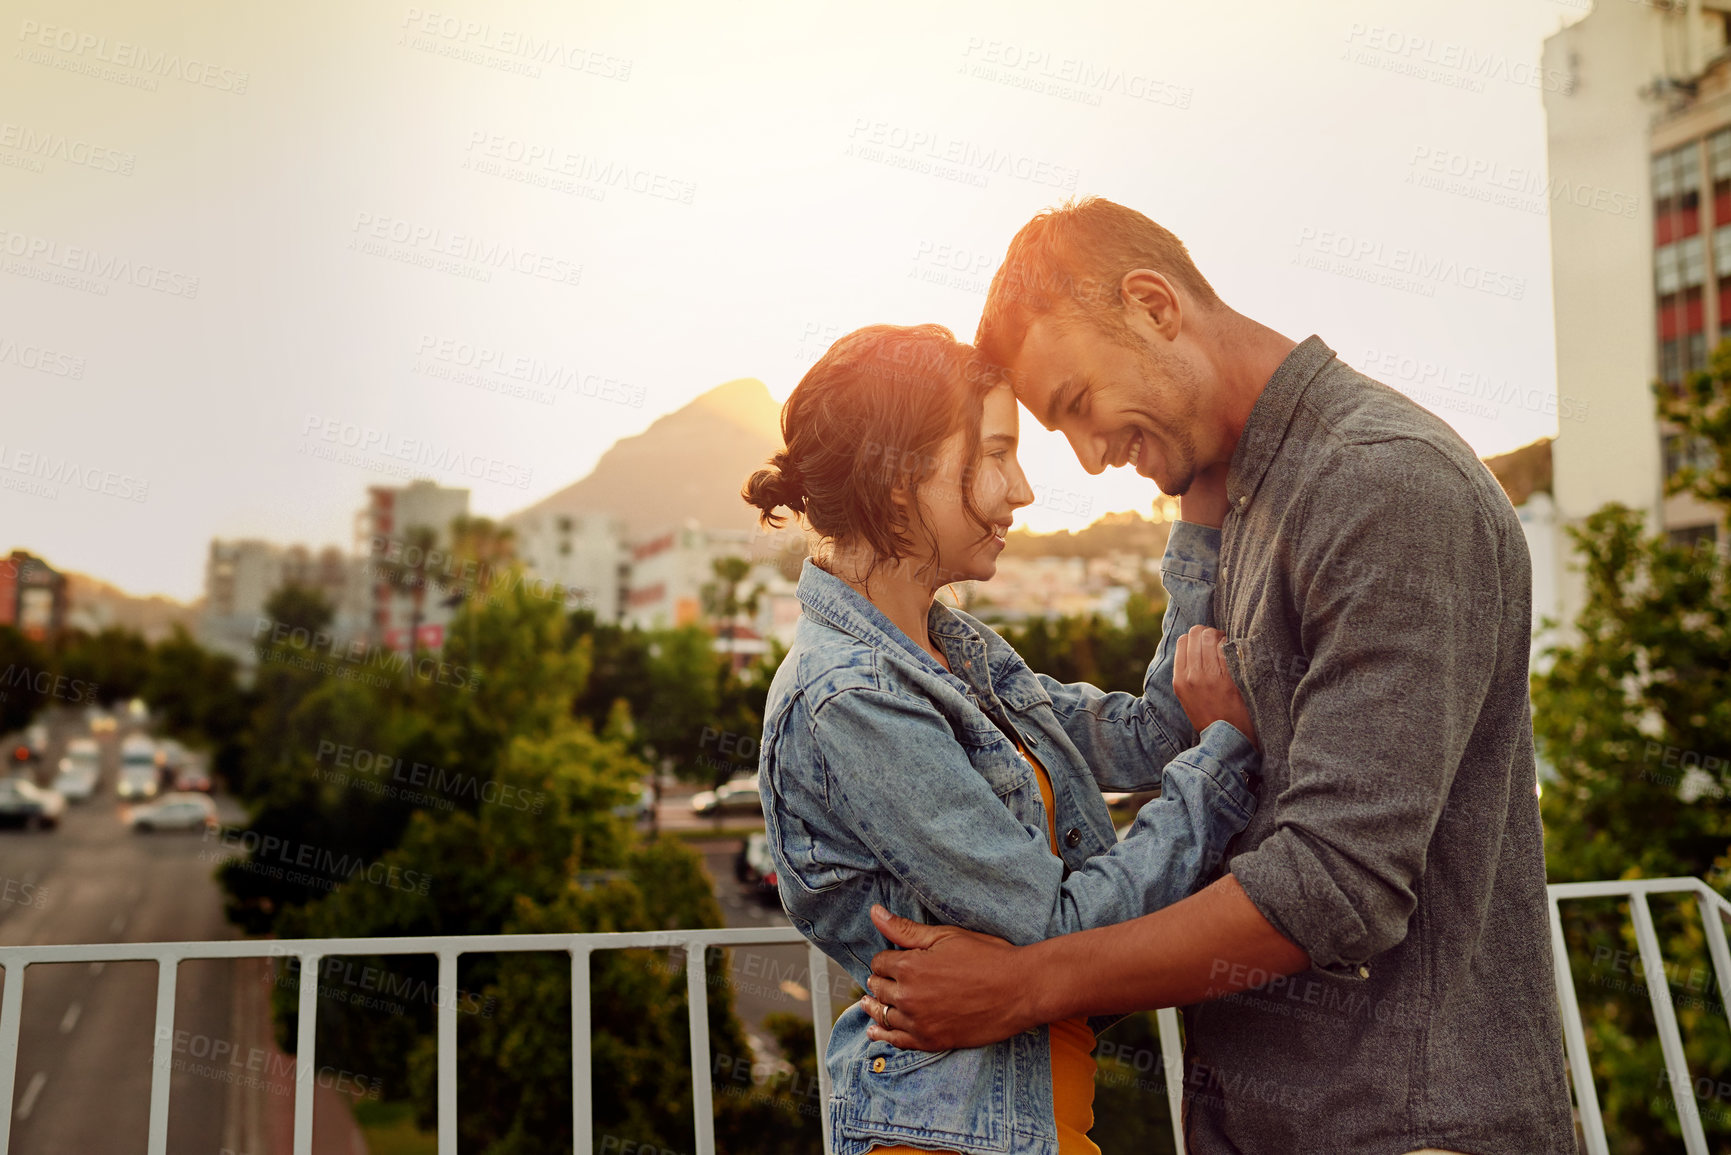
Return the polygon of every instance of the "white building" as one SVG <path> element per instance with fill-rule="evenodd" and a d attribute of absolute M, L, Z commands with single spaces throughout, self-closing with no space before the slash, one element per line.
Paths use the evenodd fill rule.
<path fill-rule="evenodd" d="M 558 585 L 572 593 L 567 599 L 568 608 L 584 608 L 593 612 L 600 623 L 614 623 L 620 621 L 624 590 L 628 577 L 628 554 L 624 544 L 625 526 L 621 517 L 597 513 L 573 514 L 540 511 L 514 515 L 505 521 L 515 532 L 516 551 L 529 576 Z"/>
<path fill-rule="evenodd" d="M 462 560 L 452 558 L 452 521 L 468 515 L 469 489 L 442 487 L 429 480 L 416 480 L 403 487 L 369 486 L 368 504 L 356 513 L 354 546 L 364 573 L 366 616 L 365 634 L 371 642 L 393 649 L 406 649 L 419 600 L 419 647 L 439 649 L 443 644 L 445 630 L 456 613 L 442 579 L 460 577 Z M 397 567 L 425 570 L 419 588 L 394 587 L 391 578 Z M 424 550 L 416 543 L 417 529 L 431 530 L 432 547 Z"/>
<path fill-rule="evenodd" d="M 1652 381 L 1681 382 L 1690 371 L 1705 368 L 1709 352 L 1731 329 L 1731 69 L 1726 56 L 1731 0 L 1600 0 L 1588 15 L 1545 41 L 1543 66 L 1570 74 L 1576 83 L 1545 92 L 1559 408 L 1579 418 L 1562 420 L 1554 449 L 1556 515 L 1561 525 L 1574 525 L 1608 502 L 1645 511 L 1650 529 L 1669 531 L 1677 540 L 1726 537 L 1710 509 L 1688 497 L 1664 497 L 1663 481 L 1690 450 L 1655 418 Z M 1564 567 L 1560 612 L 1571 621 L 1585 598 L 1580 577 Z"/>
<path fill-rule="evenodd" d="M 257 539 L 228 541 L 212 540 L 206 566 L 204 606 L 198 623 L 198 638 L 205 647 L 232 656 L 249 672 L 256 663 L 256 639 L 269 628 L 266 604 L 284 585 L 298 585 L 318 591 L 333 608 L 332 636 L 345 639 L 364 630 L 368 620 L 365 578 L 361 565 L 335 545 L 316 552 L 303 545 L 285 546 Z"/>

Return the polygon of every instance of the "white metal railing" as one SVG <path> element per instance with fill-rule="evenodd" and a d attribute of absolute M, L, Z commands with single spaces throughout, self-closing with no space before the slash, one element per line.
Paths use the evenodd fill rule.
<path fill-rule="evenodd" d="M 1561 922 L 1560 902 L 1567 899 L 1624 898 L 1629 901 L 1642 966 L 1666 1064 L 1667 1077 L 1689 1155 L 1709 1155 L 1666 974 L 1648 897 L 1660 893 L 1693 893 L 1696 898 L 1723 1006 L 1731 1018 L 1731 951 L 1728 947 L 1724 916 L 1731 915 L 1731 903 L 1702 881 L 1687 877 L 1556 884 L 1548 886 L 1552 945 L 1567 1052 L 1578 1112 L 1589 1155 L 1609 1155 L 1597 1091 L 1592 1078 L 1585 1033 Z"/>
<path fill-rule="evenodd" d="M 0 947 L 5 986 L 0 997 L 0 1101 L 6 1108 L 0 1123 L 0 1155 L 9 1150 L 25 968 L 40 963 L 155 961 L 158 968 L 157 993 L 147 1155 L 166 1155 L 171 1058 L 178 964 L 191 959 L 298 958 L 301 976 L 296 1043 L 293 1155 L 312 1155 L 313 1085 L 302 1073 L 315 1070 L 317 975 L 324 957 L 430 953 L 439 959 L 439 989 L 455 992 L 460 955 L 535 951 L 569 953 L 571 961 L 574 1155 L 593 1155 L 590 1036 L 590 955 L 597 950 L 640 948 L 682 948 L 685 952 L 693 1079 L 694 1155 L 714 1155 L 715 1147 L 707 1013 L 706 947 L 807 944 L 796 928 L 781 927 L 596 934 L 535 934 L 103 944 Z M 437 999 L 438 1085 L 437 1139 L 439 1155 L 457 1155 L 457 998 Z M 827 956 L 809 944 L 811 1005 L 817 1049 L 824 1150 L 828 1154 L 829 1076 L 823 1061 L 832 1022 Z"/>
<path fill-rule="evenodd" d="M 592 934 L 541 934 L 64 945 L 0 947 L 4 986 L 0 999 L 0 1102 L 8 1106 L 0 1127 L 0 1155 L 8 1155 L 25 968 L 36 963 L 156 961 L 158 978 L 147 1154 L 166 1155 L 170 1066 L 178 964 L 191 959 L 298 958 L 300 970 L 294 1114 L 294 1155 L 312 1155 L 313 1095 L 301 1072 L 315 1069 L 317 981 L 306 981 L 325 957 L 431 953 L 439 959 L 439 989 L 456 991 L 460 955 L 520 952 L 567 952 L 571 957 L 574 1155 L 593 1155 L 589 957 L 597 950 L 656 948 L 684 949 L 693 1076 L 694 1155 L 715 1155 L 707 1009 L 706 948 L 767 945 L 807 945 L 824 1151 L 829 1155 L 829 1074 L 824 1060 L 833 1016 L 827 957 L 791 927 Z M 1557 990 L 1575 1098 L 1589 1155 L 1609 1155 L 1559 910 L 1564 899 L 1627 898 L 1673 1097 L 1689 1155 L 1709 1155 L 1647 896 L 1660 893 L 1694 893 L 1700 910 L 1723 1006 L 1731 1019 L 1731 952 L 1724 925 L 1731 903 L 1698 878 L 1666 878 L 1549 885 L 1549 912 Z M 456 1155 L 456 1046 L 458 999 L 438 999 L 438 1155 Z M 1181 1117 L 1182 1055 L 1177 1012 L 1169 1007 L 1156 1013 L 1176 1151 L 1184 1153 Z"/>

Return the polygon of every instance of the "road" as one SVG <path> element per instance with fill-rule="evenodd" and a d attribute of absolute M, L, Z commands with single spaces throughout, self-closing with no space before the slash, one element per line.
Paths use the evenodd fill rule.
<path fill-rule="evenodd" d="M 0 831 L 0 944 L 20 945 L 219 940 L 239 937 L 225 920 L 207 843 L 200 833 L 133 834 L 113 793 L 120 734 L 101 735 L 103 778 L 94 799 L 69 806 L 58 831 Z M 26 975 L 12 1115 L 11 1155 L 141 1155 L 146 1149 L 156 988 L 154 963 L 36 965 Z M 268 973 L 258 961 L 184 963 L 178 979 L 167 1149 L 177 1155 L 257 1155 L 282 1150 L 283 1119 L 292 1117 L 292 1086 L 271 1040 L 268 1019 Z M 64 714 L 50 721 L 50 740 L 38 781 L 49 779 L 69 737 L 85 732 L 81 720 Z M 354 1152 L 346 1109 L 333 1114 L 320 1101 L 318 1113 L 329 1135 L 318 1151 Z M 239 816 L 232 803 L 225 803 L 225 821 Z"/>
<path fill-rule="evenodd" d="M 743 1022 L 756 1059 L 773 1061 L 781 1056 L 763 1023 L 769 1013 L 792 1013 L 810 1021 L 812 979 L 805 945 L 732 948 L 725 975 L 711 976 L 711 991 L 724 984 L 733 994 L 735 1011 Z M 753 889 L 736 881 L 735 860 L 742 844 L 739 839 L 692 843 L 702 856 L 728 927 L 788 927 L 792 925 L 776 900 L 765 901 L 757 897 Z M 852 979 L 832 961 L 827 960 L 833 1011 L 840 1011 L 853 988 Z"/>

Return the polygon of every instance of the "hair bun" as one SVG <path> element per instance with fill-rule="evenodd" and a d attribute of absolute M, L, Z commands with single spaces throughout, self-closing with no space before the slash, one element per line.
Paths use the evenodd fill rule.
<path fill-rule="evenodd" d="M 805 501 L 801 475 L 786 451 L 775 453 L 769 462 L 769 468 L 759 469 L 751 475 L 741 492 L 742 499 L 760 510 L 760 522 L 778 529 L 784 520 L 773 512 L 777 507 L 784 507 L 798 513 L 805 512 Z"/>

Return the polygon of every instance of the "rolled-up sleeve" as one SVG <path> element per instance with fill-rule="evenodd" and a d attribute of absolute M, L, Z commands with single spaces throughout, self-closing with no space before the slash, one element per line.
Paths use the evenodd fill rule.
<path fill-rule="evenodd" d="M 1228 867 L 1257 909 L 1323 969 L 1351 975 L 1405 937 L 1432 836 L 1486 698 L 1497 659 L 1502 603 L 1497 528 L 1465 477 L 1436 450 L 1416 440 L 1403 439 L 1338 449 L 1292 523 L 1300 527 L 1290 580 L 1299 617 L 1301 657 L 1291 692 L 1292 735 L 1285 788 L 1268 800 L 1273 830 L 1256 848 L 1232 858 Z M 1253 648 L 1243 675 L 1251 682 L 1283 675 L 1260 662 Z"/>
<path fill-rule="evenodd" d="M 1101 790 L 1147 790 L 1160 788 L 1163 768 L 1199 739 L 1172 688 L 1177 638 L 1194 626 L 1212 624 L 1212 598 L 1217 581 L 1220 529 L 1182 521 L 1172 524 L 1162 562 L 1162 583 L 1168 595 L 1161 638 L 1145 672 L 1142 696 L 1105 691 L 1087 682 L 1061 683 L 1045 674 L 1035 675 L 1051 699 L 1058 720 L 1083 757 Z M 1243 773 L 1256 769 L 1248 760 L 1239 767 Z"/>

